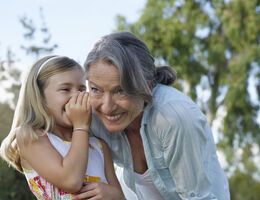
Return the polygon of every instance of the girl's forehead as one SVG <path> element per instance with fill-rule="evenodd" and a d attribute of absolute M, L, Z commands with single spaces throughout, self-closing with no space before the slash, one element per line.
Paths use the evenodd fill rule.
<path fill-rule="evenodd" d="M 61 85 L 59 84 L 72 83 L 78 83 L 85 84 L 85 78 L 84 73 L 80 70 L 75 69 L 75 70 L 66 71 L 64 72 L 58 73 L 50 77 L 49 77 L 48 81 L 50 84 Z"/>

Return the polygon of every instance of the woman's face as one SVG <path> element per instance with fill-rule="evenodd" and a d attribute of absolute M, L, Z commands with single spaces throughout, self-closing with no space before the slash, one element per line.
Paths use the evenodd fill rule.
<path fill-rule="evenodd" d="M 44 92 L 45 100 L 47 108 L 54 118 L 56 127 L 71 127 L 72 125 L 68 118 L 65 110 L 65 106 L 68 102 L 74 93 L 80 91 L 85 91 L 86 89 L 85 82 L 85 78 L 82 71 L 83 70 L 77 69 L 68 71 L 60 73 L 59 73 L 50 77 L 47 82 L 47 86 L 45 87 Z"/>
<path fill-rule="evenodd" d="M 88 80 L 90 96 L 90 102 L 92 106 L 93 110 L 101 120 L 109 132 L 117 132 L 122 131 L 127 128 L 131 127 L 135 119 L 142 113 L 144 102 L 141 98 L 132 97 L 127 95 L 122 89 L 120 85 L 120 78 L 118 70 L 114 65 L 101 61 L 90 65 L 88 73 Z"/>

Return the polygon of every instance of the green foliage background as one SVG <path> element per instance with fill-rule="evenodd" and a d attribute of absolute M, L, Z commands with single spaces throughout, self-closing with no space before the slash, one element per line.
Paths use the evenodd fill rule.
<path fill-rule="evenodd" d="M 228 165 L 225 169 L 230 178 L 231 197 L 236 200 L 255 199 L 260 199 L 259 189 L 260 185 L 260 165 L 253 160 L 259 157 L 260 133 L 260 123 L 256 116 L 259 115 L 260 79 L 260 0 L 254 0 L 247 1 L 241 0 L 162 0 L 147 0 L 146 4 L 139 19 L 135 22 L 130 23 L 124 16 L 117 16 L 117 30 L 128 30 L 136 34 L 146 42 L 157 60 L 158 65 L 170 65 L 177 71 L 178 79 L 174 86 L 186 92 L 199 104 L 211 123 L 219 117 L 219 113 L 224 112 L 221 125 L 218 129 L 217 141 L 218 149 L 224 153 Z M 249 81 L 252 77 L 255 81 L 254 87 L 257 98 L 253 100 L 249 90 Z M 202 99 L 198 87 L 210 94 L 208 99 Z"/>
<path fill-rule="evenodd" d="M 28 186 L 24 177 L 24 176 L 7 165 L 4 161 L 0 159 L 0 200 L 26 200 L 35 199 L 29 190 Z M 13 115 L 13 111 L 8 104 L 0 104 L 0 114 L 1 112 L 0 119 L 0 141 L 2 141 L 3 137 L 8 133 L 11 126 L 11 123 Z"/>
<path fill-rule="evenodd" d="M 174 86 L 187 93 L 198 103 L 212 125 L 219 116 L 220 111 L 225 113 L 221 120 L 221 125 L 216 134 L 218 150 L 224 153 L 227 163 L 225 170 L 229 178 L 231 196 L 232 200 L 260 200 L 260 172 L 259 165 L 254 160 L 259 157 L 260 133 L 259 122 L 256 117 L 259 113 L 260 80 L 260 0 L 147 0 L 139 19 L 135 22 L 128 22 L 124 16 L 117 16 L 117 30 L 129 30 L 145 41 L 155 57 L 158 65 L 170 65 L 177 71 L 178 79 Z M 7 166 L 5 162 L 0 162 L 0 199 L 34 199 L 28 190 L 28 187 L 23 176 Z M 12 119 L 13 111 L 9 104 L 0 104 L 0 141 L 9 131 Z M 48 40 L 41 46 L 35 46 L 32 39 L 30 45 L 23 45 L 24 50 L 32 57 L 37 58 L 43 53 L 52 52 L 58 45 L 50 45 Z M 0 59 L 0 83 L 6 78 L 2 75 L 6 69 L 5 65 L 9 66 L 8 70 L 12 77 L 19 77 L 19 73 L 11 67 L 15 62 L 9 52 L 7 59 Z M 33 38 L 36 29 L 29 23 L 29 19 L 25 17 L 20 20 L 25 29 L 27 39 Z M 257 98 L 253 100 L 249 90 L 249 83 L 252 78 L 256 80 L 254 88 Z M 203 99 L 198 89 L 199 88 L 210 93 L 209 98 Z M 14 85 L 9 90 L 17 96 L 19 85 Z M 47 27 L 43 27 L 48 39 L 50 37 Z"/>
<path fill-rule="evenodd" d="M 21 72 L 14 66 L 18 61 L 13 52 L 9 48 L 7 51 L 6 58 L 0 58 L 0 84 L 7 80 L 10 80 L 11 86 L 5 90 L 14 95 L 13 101 L 12 102 L 0 104 L 0 142 L 8 134 L 11 126 L 14 112 L 13 107 L 14 109 L 18 96 L 20 87 L 20 83 L 16 80 L 20 80 Z M 45 23 L 42 9 L 40 8 L 39 14 L 41 15 L 42 24 L 40 27 L 34 26 L 33 20 L 25 16 L 19 19 L 21 24 L 24 29 L 24 37 L 28 43 L 22 45 L 22 49 L 25 51 L 28 56 L 32 57 L 32 61 L 33 60 L 37 59 L 44 54 L 50 54 L 59 46 L 56 44 L 51 42 L 51 35 Z M 36 200 L 35 196 L 30 191 L 24 175 L 16 171 L 0 159 L 0 200 Z M 41 33 L 42 45 L 37 42 L 37 46 L 35 40 L 38 36 L 39 32 Z"/>

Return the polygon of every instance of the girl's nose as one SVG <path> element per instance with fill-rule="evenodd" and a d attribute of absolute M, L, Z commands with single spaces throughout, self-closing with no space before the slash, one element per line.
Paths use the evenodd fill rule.
<path fill-rule="evenodd" d="M 78 96 L 79 92 L 78 90 L 71 90 L 68 95 L 68 101 L 74 96 Z"/>

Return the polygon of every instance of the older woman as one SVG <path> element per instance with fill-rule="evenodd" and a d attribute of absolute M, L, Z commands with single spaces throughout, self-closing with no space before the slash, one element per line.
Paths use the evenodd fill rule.
<path fill-rule="evenodd" d="M 118 32 L 105 36 L 98 41 L 87 57 L 85 64 L 89 86 L 90 100 L 96 119 L 93 119 L 92 128 L 95 135 L 104 139 L 108 144 L 113 152 L 113 161 L 124 168 L 123 177 L 127 186 L 136 193 L 138 199 L 166 199 L 170 200 L 177 199 L 213 199 L 224 200 L 229 199 L 229 192 L 227 179 L 219 163 L 210 127 L 205 117 L 196 104 L 188 97 L 171 86 L 175 79 L 175 74 L 170 67 L 155 67 L 154 60 L 144 42 L 129 32 Z"/>

